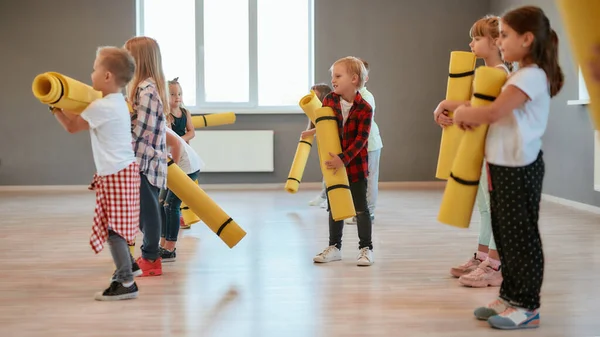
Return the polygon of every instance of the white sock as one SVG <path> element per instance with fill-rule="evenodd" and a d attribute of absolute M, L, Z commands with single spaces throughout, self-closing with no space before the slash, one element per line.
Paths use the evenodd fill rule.
<path fill-rule="evenodd" d="M 122 284 L 123 286 L 127 288 L 133 285 L 134 281 L 129 281 L 131 282 L 123 283 Z"/>

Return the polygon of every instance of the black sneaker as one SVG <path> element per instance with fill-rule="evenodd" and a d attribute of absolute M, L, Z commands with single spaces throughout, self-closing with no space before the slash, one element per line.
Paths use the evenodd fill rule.
<path fill-rule="evenodd" d="M 171 252 L 161 247 L 160 251 L 160 255 L 162 259 L 162 262 L 174 262 L 176 259 L 176 248 Z"/>
<path fill-rule="evenodd" d="M 133 261 L 132 264 L 132 272 L 134 277 L 138 277 L 142 275 L 143 273 L 143 272 L 137 263 L 138 262 Z M 112 282 L 116 281 L 116 269 L 115 271 L 111 277 L 110 281 Z"/>
<path fill-rule="evenodd" d="M 113 281 L 107 289 L 102 292 L 98 292 L 95 296 L 95 300 L 102 301 L 114 301 L 121 300 L 134 299 L 138 297 L 138 288 L 135 282 L 130 286 L 128 287 L 123 286 L 123 284 L 119 282 Z"/>

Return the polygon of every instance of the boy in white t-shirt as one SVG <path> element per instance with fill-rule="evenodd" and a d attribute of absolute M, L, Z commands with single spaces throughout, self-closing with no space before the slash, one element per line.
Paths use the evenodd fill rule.
<path fill-rule="evenodd" d="M 162 227 L 160 247 L 160 255 L 163 262 L 173 262 L 176 258 L 176 246 L 180 225 L 180 208 L 182 201 L 170 190 L 166 188 L 164 200 L 161 203 L 163 208 L 162 217 Z M 170 156 L 173 160 L 188 176 L 192 181 L 196 180 L 204 164 L 195 151 L 174 131 L 170 128 L 167 128 L 166 138 L 166 142 Z"/>
<path fill-rule="evenodd" d="M 90 131 L 93 156 L 97 171 L 89 188 L 96 191 L 96 204 L 90 244 L 96 254 L 103 249 L 104 243 L 108 241 L 112 257 L 117 268 L 109 287 L 105 290 L 96 294 L 95 299 L 102 301 L 120 300 L 137 298 L 138 290 L 132 270 L 132 259 L 127 244 L 134 241 L 139 228 L 139 198 L 140 180 L 139 169 L 131 143 L 130 115 L 128 106 L 122 93 L 123 88 L 132 79 L 136 63 L 126 50 L 114 47 L 102 47 L 98 49 L 93 71 L 91 75 L 93 88 L 101 92 L 103 97 L 93 102 L 80 114 L 50 107 L 57 119 L 68 132 L 73 133 L 86 130 Z"/>

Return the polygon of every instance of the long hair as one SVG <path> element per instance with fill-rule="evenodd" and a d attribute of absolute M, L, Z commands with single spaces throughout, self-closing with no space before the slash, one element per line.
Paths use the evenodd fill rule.
<path fill-rule="evenodd" d="M 469 32 L 470 38 L 479 37 L 486 37 L 492 40 L 492 41 L 498 39 L 500 34 L 500 30 L 499 26 L 500 18 L 497 16 L 491 15 L 487 15 L 475 22 L 472 26 Z M 511 63 L 503 61 L 504 65 L 512 72 L 513 68 Z M 502 60 L 502 56 L 498 49 L 498 51 Z"/>
<path fill-rule="evenodd" d="M 534 40 L 526 57 L 527 61 L 537 64 L 540 68 L 544 70 L 550 83 L 550 93 L 551 97 L 557 95 L 563 86 L 564 82 L 564 75 L 558 61 L 558 37 L 555 31 L 551 27 L 549 20 L 541 8 L 533 6 L 524 6 L 508 12 L 502 17 L 503 21 L 520 35 L 530 32 L 534 35 Z"/>
<path fill-rule="evenodd" d="M 164 114 L 168 116 L 170 110 L 167 98 L 167 94 L 165 77 L 163 72 L 161 52 L 157 41 L 151 38 L 142 36 L 129 39 L 125 44 L 124 48 L 128 50 L 135 60 L 136 64 L 135 73 L 132 80 L 128 86 L 128 97 L 130 102 L 134 102 L 136 90 L 137 86 L 143 81 L 149 78 L 154 80 L 163 108 Z"/>

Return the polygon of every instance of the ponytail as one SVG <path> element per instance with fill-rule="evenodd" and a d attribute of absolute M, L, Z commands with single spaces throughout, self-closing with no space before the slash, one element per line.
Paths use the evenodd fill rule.
<path fill-rule="evenodd" d="M 558 63 L 558 37 L 554 29 L 550 29 L 549 40 L 545 47 L 544 55 L 542 58 L 540 66 L 546 73 L 548 77 L 550 84 L 550 91 L 551 97 L 556 96 L 563 86 L 564 82 L 564 75 L 560 66 Z"/>

